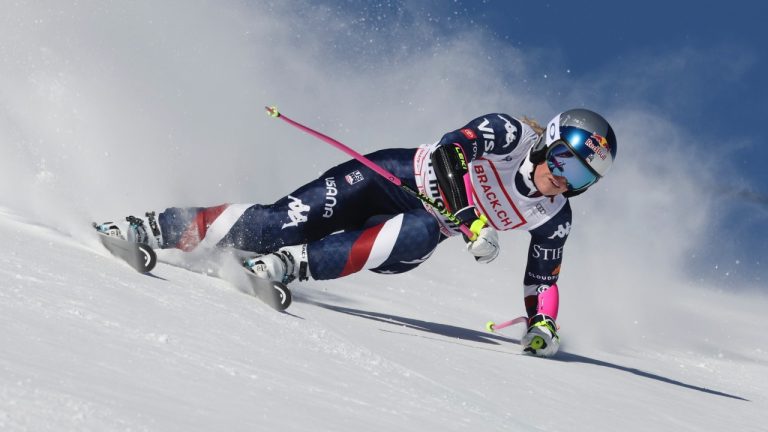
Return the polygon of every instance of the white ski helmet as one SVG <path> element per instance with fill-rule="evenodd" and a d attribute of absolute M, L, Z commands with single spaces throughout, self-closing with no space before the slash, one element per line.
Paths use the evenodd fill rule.
<path fill-rule="evenodd" d="M 535 165 L 546 161 L 553 174 L 567 178 L 568 190 L 563 195 L 567 197 L 578 195 L 594 184 L 608 172 L 616 156 L 617 146 L 615 134 L 609 123 L 601 115 L 586 109 L 572 109 L 556 115 L 547 125 L 546 129 L 531 150 L 530 159 Z"/>

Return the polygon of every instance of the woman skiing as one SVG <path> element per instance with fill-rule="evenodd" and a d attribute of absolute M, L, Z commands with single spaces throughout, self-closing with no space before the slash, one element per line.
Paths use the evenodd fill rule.
<path fill-rule="evenodd" d="M 529 319 L 527 332 L 521 342 L 527 352 L 541 356 L 552 356 L 560 346 L 557 331 L 557 283 L 565 244 L 571 228 L 571 210 L 568 199 L 582 193 L 604 176 L 616 156 L 616 137 L 604 117 L 585 109 L 572 109 L 555 116 L 544 129 L 532 121 L 498 113 L 483 115 L 456 130 L 446 133 L 438 142 L 413 148 L 384 149 L 367 155 L 369 161 L 396 177 L 405 187 L 397 187 L 369 165 L 354 159 L 334 167 L 317 178 L 270 205 L 238 204 L 204 208 L 169 208 L 150 219 L 149 230 L 138 217 L 129 217 L 128 238 L 157 247 L 190 250 L 206 246 L 229 247 L 255 253 L 245 263 L 257 276 L 277 282 L 335 279 L 366 269 L 380 273 L 399 273 L 411 270 L 427 259 L 443 239 L 463 234 L 467 251 L 480 263 L 489 263 L 499 255 L 498 231 L 525 230 L 531 235 L 523 284 L 524 300 Z M 406 188 L 428 197 L 425 201 L 408 192 Z M 104 231 L 115 226 L 106 222 Z"/>

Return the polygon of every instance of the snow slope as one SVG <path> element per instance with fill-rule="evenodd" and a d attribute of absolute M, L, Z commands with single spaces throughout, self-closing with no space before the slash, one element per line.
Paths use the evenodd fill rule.
<path fill-rule="evenodd" d="M 724 323 L 722 333 L 708 334 L 712 344 L 687 343 L 680 347 L 649 335 L 643 345 L 570 349 L 569 342 L 580 337 L 569 330 L 569 319 L 562 319 L 563 351 L 553 360 L 522 356 L 517 344 L 520 328 L 494 335 L 483 331 L 485 320 L 510 318 L 511 306 L 497 300 L 514 297 L 501 288 L 485 287 L 451 265 L 462 258 L 447 246 L 415 273 L 397 276 L 363 274 L 331 283 L 295 285 L 296 300 L 287 313 L 277 313 L 223 281 L 196 272 L 161 264 L 151 276 L 140 275 L 107 255 L 92 237 L 80 241 L 4 209 L 0 215 L 0 400 L 0 430 L 9 431 L 146 431 L 277 430 L 290 431 L 493 430 L 754 431 L 763 430 L 768 400 L 768 354 L 765 350 L 765 298 L 731 298 L 711 292 L 685 305 Z M 669 324 L 685 318 L 684 309 Z"/>

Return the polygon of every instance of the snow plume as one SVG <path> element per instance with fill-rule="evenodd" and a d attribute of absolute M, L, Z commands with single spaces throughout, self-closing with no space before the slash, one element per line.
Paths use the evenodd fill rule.
<path fill-rule="evenodd" d="M 653 334 L 676 339 L 678 331 L 668 327 L 670 318 L 699 326 L 700 320 L 688 313 L 681 315 L 679 306 L 696 293 L 688 283 L 687 261 L 707 225 L 711 206 L 689 174 L 680 168 L 679 161 L 683 159 L 682 144 L 687 138 L 670 123 L 646 113 L 634 111 L 615 112 L 611 118 L 619 140 L 617 162 L 608 175 L 587 194 L 572 201 L 574 212 L 574 225 L 564 259 L 562 284 L 574 288 L 561 290 L 566 302 L 579 304 L 578 313 L 589 315 L 588 320 L 578 320 L 592 330 L 582 332 L 611 345 Z M 642 340 L 632 340 L 636 346 Z"/>
<path fill-rule="evenodd" d="M 391 55 L 379 61 L 361 54 L 369 46 L 397 46 L 397 40 L 361 41 L 349 31 L 356 19 L 328 8 L 303 3 L 175 2 L 108 5 L 73 2 L 23 2 L 9 8 L 0 19 L 0 77 L 0 139 L 5 150 L 2 165 L 3 201 L 48 222 L 56 215 L 60 229 L 70 231 L 84 219 L 106 219 L 171 205 L 212 205 L 224 202 L 271 201 L 347 157 L 265 116 L 262 106 L 275 103 L 286 112 L 364 151 L 390 146 L 410 146 L 434 140 L 445 130 L 480 112 L 527 104 L 515 103 L 515 98 L 489 90 L 502 85 L 502 75 L 490 61 L 469 69 L 455 62 L 483 51 L 478 37 L 457 38 L 435 46 L 430 27 L 411 23 L 392 29 L 414 41 L 409 48 L 387 50 Z M 309 16 L 295 15 L 296 10 L 310 10 Z"/>
<path fill-rule="evenodd" d="M 2 18 L 2 55 L 3 145 L 13 151 L 3 162 L 13 169 L 3 171 L 5 196 L 28 200 L 28 205 L 48 221 L 51 214 L 96 217 L 111 217 L 172 202 L 204 204 L 241 198 L 240 191 L 267 189 L 256 186 L 258 178 L 269 177 L 263 135 L 256 132 L 258 108 L 268 81 L 260 67 L 271 59 L 259 57 L 258 40 L 277 30 L 266 15 L 242 15 L 235 7 L 221 7 L 203 2 L 134 3 L 126 6 L 71 2 L 34 2 L 15 6 Z M 257 28 L 264 33 L 250 35 L 249 28 Z"/>
<path fill-rule="evenodd" d="M 504 46 L 478 31 L 439 37 L 429 21 L 400 8 L 395 23 L 378 32 L 348 11 L 297 2 L 133 2 L 126 4 L 54 1 L 21 3 L 6 8 L 0 19 L 0 118 L 2 204 L 12 206 L 64 231 L 75 232 L 88 220 L 101 220 L 171 205 L 212 205 L 224 202 L 265 202 L 277 199 L 346 156 L 264 115 L 262 107 L 267 103 L 363 152 L 385 147 L 409 147 L 438 139 L 441 134 L 484 112 L 536 115 L 542 123 L 562 109 L 548 84 L 533 78 L 539 66 L 526 58 L 542 59 L 541 55 Z M 600 103 L 606 95 L 569 101 L 602 112 L 614 125 L 619 141 L 618 162 L 607 178 L 574 202 L 574 228 L 565 255 L 562 277 L 563 319 L 574 328 L 588 328 L 598 337 L 618 334 L 613 326 L 663 320 L 687 298 L 685 258 L 707 224 L 707 208 L 697 182 L 678 170 L 677 148 L 686 132 L 646 112 L 623 107 L 616 101 Z M 528 237 L 520 233 L 506 234 L 503 263 L 467 271 L 490 272 L 510 286 L 510 313 L 519 309 L 523 259 Z M 661 126 L 650 132 L 642 126 L 650 121 Z"/>
<path fill-rule="evenodd" d="M 465 113 L 455 110 L 444 124 L 434 116 L 461 91 L 481 89 L 463 85 L 474 77 L 449 64 L 453 58 L 471 54 L 471 44 L 457 40 L 441 56 L 405 64 L 373 65 L 360 73 L 333 48 L 331 34 L 344 30 L 345 20 L 315 7 L 311 17 L 294 16 L 295 2 L 281 5 L 195 2 L 139 2 L 121 6 L 71 2 L 23 2 L 9 8 L 0 19 L 0 77 L 0 125 L 4 154 L 2 164 L 4 201 L 33 211 L 48 221 L 51 214 L 103 217 L 172 204 L 206 205 L 226 201 L 264 201 L 278 197 L 345 157 L 264 116 L 262 106 L 274 103 L 296 117 L 347 140 L 362 150 L 391 146 L 411 146 L 423 140 L 433 140 L 438 131 L 463 120 Z M 493 75 L 490 66 L 481 71 Z"/>

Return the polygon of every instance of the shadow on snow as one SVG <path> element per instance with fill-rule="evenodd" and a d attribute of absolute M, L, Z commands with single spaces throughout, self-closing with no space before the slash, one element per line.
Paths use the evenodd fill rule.
<path fill-rule="evenodd" d="M 709 394 L 745 401 L 750 401 L 742 397 L 702 387 L 689 384 L 676 380 L 634 368 L 623 366 L 608 362 L 571 353 L 561 352 L 551 360 L 569 363 L 581 363 L 610 368 L 629 373 L 645 378 L 653 379 L 658 381 Z"/>
<path fill-rule="evenodd" d="M 493 345 L 500 345 L 504 343 L 519 344 L 519 340 L 505 337 L 498 334 L 474 330 L 461 327 L 386 314 L 321 303 L 313 301 L 315 305 L 329 310 L 396 326 L 460 340 L 464 342 L 472 342 Z M 567 363 L 580 363 L 609 368 L 624 372 L 630 373 L 639 377 L 650 379 L 684 388 L 718 396 L 745 401 L 749 400 L 739 396 L 690 384 L 635 368 L 620 365 L 576 354 L 560 351 L 557 355 L 549 360 Z M 429 339 L 509 354 L 521 354 L 519 353 L 506 351 L 421 335 L 381 329 L 385 332 Z"/>

